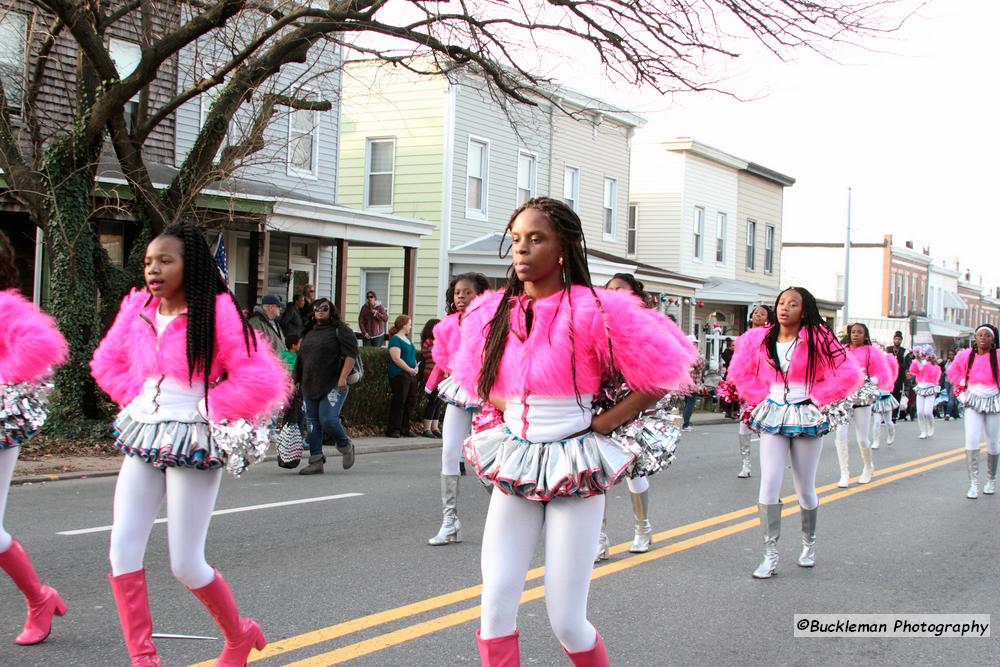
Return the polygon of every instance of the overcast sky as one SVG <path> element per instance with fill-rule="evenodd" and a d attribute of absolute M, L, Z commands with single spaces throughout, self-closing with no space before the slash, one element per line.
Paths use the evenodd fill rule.
<path fill-rule="evenodd" d="M 687 136 L 797 178 L 797 183 L 786 191 L 784 241 L 844 241 L 848 185 L 853 188 L 853 239 L 878 240 L 890 232 L 898 243 L 913 239 L 917 248 L 930 245 L 932 256 L 949 262 L 956 257 L 987 285 L 1000 285 L 999 237 L 996 194 L 1000 187 L 997 73 L 996 30 L 1000 22 L 1000 2 L 993 0 L 935 0 L 890 40 L 874 45 L 886 54 L 855 50 L 839 53 L 840 65 L 806 53 L 787 65 L 755 53 L 739 60 L 729 72 L 731 89 L 756 101 L 742 102 L 717 94 L 690 94 L 667 99 L 647 94 L 632 108 L 650 121 L 636 141 Z M 599 76 L 583 77 L 577 73 L 558 72 L 563 81 L 620 104 L 627 96 Z"/>

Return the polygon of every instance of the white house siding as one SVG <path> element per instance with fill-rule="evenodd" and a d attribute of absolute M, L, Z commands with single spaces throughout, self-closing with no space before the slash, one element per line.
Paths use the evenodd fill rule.
<path fill-rule="evenodd" d="M 337 158 L 341 77 L 340 69 L 341 55 L 338 46 L 322 42 L 311 49 L 308 64 L 291 63 L 285 66 L 255 98 L 266 92 L 293 94 L 301 87 L 315 92 L 318 98 L 333 103 L 333 110 L 319 113 L 317 170 L 316 177 L 288 174 L 288 150 L 289 110 L 281 106 L 265 134 L 266 147 L 246 159 L 246 165 L 236 172 L 237 177 L 258 181 L 288 196 L 330 203 L 335 202 L 337 183 Z M 223 51 L 209 39 L 204 39 L 179 53 L 178 90 L 185 90 L 210 71 L 208 66 L 226 61 Z M 176 112 L 175 164 L 180 167 L 190 150 L 200 130 L 202 99 L 210 103 L 211 93 L 205 93 L 183 104 Z M 244 103 L 231 125 L 230 139 L 238 143 L 240 128 L 246 128 L 256 108 L 256 102 Z M 219 91 L 224 83 L 212 90 Z"/>
<path fill-rule="evenodd" d="M 534 155 L 536 159 L 536 196 L 549 194 L 551 114 L 547 106 L 533 107 L 511 103 L 507 115 L 476 80 L 464 76 L 455 85 L 454 151 L 453 160 L 452 213 L 450 228 L 450 247 L 454 248 L 493 232 L 503 230 L 517 205 L 518 157 L 521 151 Z M 467 214 L 467 168 L 470 136 L 488 141 L 487 220 Z M 517 125 L 516 133 L 511 120 Z"/>
<path fill-rule="evenodd" d="M 681 265 L 681 231 L 683 155 L 668 152 L 658 143 L 641 143 L 633 146 L 631 152 L 630 183 L 630 201 L 638 204 L 637 247 L 636 260 L 678 272 Z"/>
<path fill-rule="evenodd" d="M 735 278 L 734 262 L 735 258 L 734 242 L 738 237 L 735 232 L 737 215 L 737 170 L 688 153 L 684 157 L 684 181 L 681 217 L 680 264 L 677 270 L 684 274 L 700 277 L 718 276 L 728 278 Z M 703 207 L 705 211 L 705 235 L 701 261 L 694 259 L 694 233 L 695 207 Z M 727 245 L 724 263 L 716 262 L 716 221 L 718 212 L 727 214 Z"/>
<path fill-rule="evenodd" d="M 738 194 L 737 217 L 734 231 L 735 261 L 735 274 L 737 279 L 741 279 L 775 288 L 779 287 L 782 229 L 783 197 L 784 188 L 780 184 L 747 172 L 738 172 Z M 753 271 L 746 271 L 746 236 L 747 224 L 750 219 L 757 221 L 756 238 L 755 267 Z M 767 225 L 774 226 L 773 270 L 769 273 L 765 271 L 765 230 Z"/>
<path fill-rule="evenodd" d="M 597 126 L 585 115 L 578 120 L 558 110 L 553 112 L 551 185 L 553 196 L 562 200 L 565 168 L 571 166 L 580 169 L 580 200 L 578 209 L 588 247 L 622 257 L 626 257 L 628 211 L 630 184 L 631 133 L 629 127 L 605 116 Z M 603 235 L 604 215 L 604 178 L 613 178 L 617 181 L 616 232 L 613 240 L 606 240 Z"/>

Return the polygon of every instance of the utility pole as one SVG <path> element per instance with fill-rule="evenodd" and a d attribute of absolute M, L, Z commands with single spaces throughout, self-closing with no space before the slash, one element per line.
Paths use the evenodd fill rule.
<path fill-rule="evenodd" d="M 846 326 L 850 324 L 849 315 L 849 297 L 850 275 L 851 232 L 851 197 L 852 191 L 849 186 L 848 191 L 847 222 L 845 257 L 844 290 L 843 298 L 844 304 L 844 325 Z"/>

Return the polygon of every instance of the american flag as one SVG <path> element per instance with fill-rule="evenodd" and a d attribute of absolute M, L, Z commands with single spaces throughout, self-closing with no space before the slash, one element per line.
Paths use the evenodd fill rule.
<path fill-rule="evenodd" d="M 214 257 L 216 263 L 224 279 L 228 284 L 228 264 L 226 251 L 224 241 L 224 237 L 222 233 L 220 233 L 217 242 Z"/>

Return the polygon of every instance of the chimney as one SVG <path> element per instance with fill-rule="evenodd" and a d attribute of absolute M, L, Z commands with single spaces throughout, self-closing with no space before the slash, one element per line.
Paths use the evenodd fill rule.
<path fill-rule="evenodd" d="M 923 256 L 924 255 L 929 257 L 930 255 L 930 247 L 925 245 L 922 249 Z"/>
<path fill-rule="evenodd" d="M 956 271 L 960 271 L 960 261 L 958 257 L 954 257 L 956 258 L 953 258 L 954 270 Z"/>
<path fill-rule="evenodd" d="M 971 282 L 971 270 L 967 269 L 965 272 L 964 277 L 964 281 L 967 282 Z"/>
<path fill-rule="evenodd" d="M 913 241 L 906 241 L 904 246 L 908 249 L 913 250 L 914 246 L 914 245 Z"/>
<path fill-rule="evenodd" d="M 887 234 L 885 235 L 884 236 L 884 246 L 887 247 L 891 247 L 893 238 L 891 234 Z"/>

